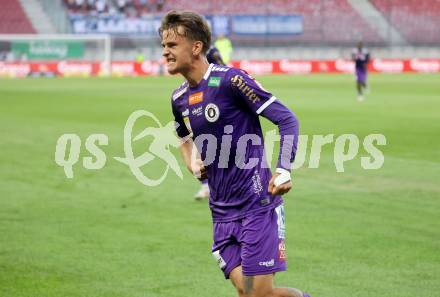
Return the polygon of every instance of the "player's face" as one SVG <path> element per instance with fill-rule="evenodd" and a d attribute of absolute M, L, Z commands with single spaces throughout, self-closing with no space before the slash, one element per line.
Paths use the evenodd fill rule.
<path fill-rule="evenodd" d="M 192 61 L 192 52 L 193 42 L 192 42 L 183 36 L 183 28 L 179 26 L 178 31 L 181 34 L 177 34 L 174 30 L 170 29 L 163 32 L 162 37 L 163 56 L 165 57 L 168 71 L 171 74 L 184 73 L 190 68 Z"/>

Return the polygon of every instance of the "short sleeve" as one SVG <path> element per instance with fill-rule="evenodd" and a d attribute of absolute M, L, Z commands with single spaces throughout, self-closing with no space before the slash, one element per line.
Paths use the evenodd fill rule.
<path fill-rule="evenodd" d="M 259 115 L 271 104 L 277 99 L 263 88 L 260 83 L 243 70 L 235 69 L 231 69 L 228 76 L 231 89 L 235 96 L 239 98 L 248 105 L 253 112 Z"/>

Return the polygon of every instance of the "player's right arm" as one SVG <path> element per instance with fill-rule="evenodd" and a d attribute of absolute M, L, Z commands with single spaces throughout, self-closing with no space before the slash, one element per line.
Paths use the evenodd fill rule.
<path fill-rule="evenodd" d="M 187 168 L 194 176 L 200 180 L 203 180 L 207 178 L 206 170 L 200 157 L 196 147 L 193 142 L 191 137 L 181 144 L 180 149 L 182 157 L 185 163 Z"/>
<path fill-rule="evenodd" d="M 207 177 L 205 168 L 196 147 L 193 142 L 191 136 L 193 135 L 188 130 L 183 120 L 182 115 L 175 105 L 176 104 L 172 103 L 172 109 L 174 117 L 175 123 L 175 127 L 177 135 L 181 139 L 180 151 L 183 159 L 188 170 L 196 177 L 201 180 L 206 179 Z"/>
<path fill-rule="evenodd" d="M 356 57 L 357 49 L 353 49 L 351 53 L 351 58 L 354 63 L 356 61 Z"/>

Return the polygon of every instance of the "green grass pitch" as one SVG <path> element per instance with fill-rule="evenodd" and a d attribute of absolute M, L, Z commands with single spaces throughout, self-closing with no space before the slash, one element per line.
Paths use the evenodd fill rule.
<path fill-rule="evenodd" d="M 134 110 L 145 109 L 156 114 L 163 124 L 171 120 L 169 96 L 181 79 L 168 77 L 148 78 L 78 79 L 50 79 L 0 80 L 0 297 L 98 297 L 125 296 L 129 297 L 236 296 L 232 285 L 225 281 L 211 254 L 211 221 L 207 202 L 194 202 L 193 195 L 199 184 L 185 171 L 182 181 L 171 171 L 163 184 L 153 188 L 141 185 L 126 166 L 112 159 L 123 154 L 123 128 L 128 117 Z M 370 133 L 383 133 L 387 139 L 387 145 L 380 148 L 385 156 L 384 166 L 378 170 L 363 170 L 360 165 L 361 151 L 355 159 L 346 163 L 345 173 L 335 173 L 332 145 L 324 148 L 319 169 L 300 168 L 294 174 L 294 189 L 285 196 L 287 235 L 288 271 L 277 275 L 275 284 L 294 286 L 308 291 L 314 296 L 341 297 L 385 296 L 390 297 L 420 296 L 436 297 L 440 292 L 440 75 L 370 75 L 372 92 L 363 103 L 357 102 L 352 75 L 312 75 L 308 76 L 270 76 L 258 77 L 262 84 L 295 111 L 301 121 L 301 135 L 355 133 L 361 140 Z M 54 160 L 55 144 L 63 133 L 77 133 L 82 141 L 80 160 L 73 168 L 74 178 L 69 181 Z M 92 133 L 103 133 L 109 136 L 109 145 L 102 147 L 108 157 L 105 167 L 96 171 L 83 169 L 82 158 L 90 155 L 84 148 L 85 139 Z M 143 171 L 153 176 L 162 170 L 164 163 L 155 159 Z M 264 121 L 264 129 L 271 129 L 270 123 Z"/>

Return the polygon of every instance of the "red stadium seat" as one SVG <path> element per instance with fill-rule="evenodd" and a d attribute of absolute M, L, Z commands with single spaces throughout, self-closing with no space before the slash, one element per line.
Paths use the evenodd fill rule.
<path fill-rule="evenodd" d="M 36 32 L 31 23 L 28 19 L 19 1 L 17 0 L 1 0 L 0 19 L 0 34 L 35 34 Z"/>
<path fill-rule="evenodd" d="M 408 0 L 404 1 L 394 0 L 370 0 L 373 4 L 404 37 L 409 43 L 416 44 L 423 44 L 438 45 L 440 38 L 439 30 L 440 26 L 440 1 L 436 0 Z"/>
<path fill-rule="evenodd" d="M 376 32 L 364 18 L 360 16 L 347 0 L 333 0 L 329 1 L 315 0 L 300 1 L 284 0 L 242 0 L 238 1 L 226 0 L 142 0 L 131 0 L 130 8 L 135 10 L 135 15 L 140 16 L 157 13 L 157 3 L 163 2 L 164 6 L 160 12 L 166 12 L 172 10 L 193 10 L 202 14 L 209 15 L 215 14 L 220 15 L 226 14 L 231 15 L 249 14 L 262 15 L 274 15 L 297 14 L 303 16 L 303 34 L 295 37 L 283 37 L 271 36 L 272 39 L 287 43 L 298 42 L 304 44 L 327 44 L 331 45 L 352 44 L 360 39 L 369 44 L 384 45 L 389 42 Z M 387 18 L 409 43 L 436 45 L 440 42 L 440 35 L 435 28 L 440 28 L 440 0 L 369 0 L 373 5 Z M 76 0 L 63 0 L 70 11 L 74 13 L 85 14 L 91 13 L 86 4 L 79 8 L 72 4 Z M 12 26 L 4 17 L 0 20 L 17 30 L 18 26 Z M 4 0 L 5 4 L 12 3 L 19 5 L 17 0 Z M 109 5 L 115 7 L 116 0 L 107 0 Z M 253 37 L 237 37 L 235 39 L 244 41 Z M 11 15 L 2 10 L 6 16 L 11 17 Z"/>
<path fill-rule="evenodd" d="M 270 1 L 262 0 L 243 0 L 239 1 L 225 0 L 214 0 L 210 1 L 196 0 L 167 0 L 165 12 L 172 9 L 191 9 L 203 14 L 272 14 L 276 15 L 291 14 L 299 14 L 303 16 L 304 24 L 304 34 L 300 36 L 295 37 L 295 40 L 312 43 L 317 43 L 326 42 L 330 44 L 335 43 L 352 43 L 357 40 L 361 39 L 369 43 L 383 43 L 384 41 L 369 25 L 351 6 L 346 0 L 334 0 L 330 1 L 312 0 L 305 1 L 275 0 Z"/>

